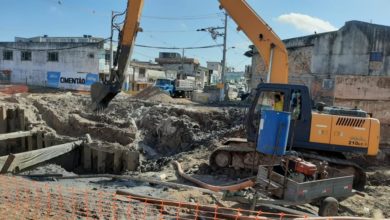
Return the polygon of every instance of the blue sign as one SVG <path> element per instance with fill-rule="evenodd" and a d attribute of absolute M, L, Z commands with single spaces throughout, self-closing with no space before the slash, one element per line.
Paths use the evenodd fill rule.
<path fill-rule="evenodd" d="M 98 82 L 99 78 L 98 74 L 90 73 L 89 72 L 86 76 L 86 80 L 85 85 L 91 85 L 96 82 Z"/>
<path fill-rule="evenodd" d="M 47 86 L 52 87 L 58 88 L 59 87 L 59 83 L 61 74 L 60 72 L 47 72 Z"/>

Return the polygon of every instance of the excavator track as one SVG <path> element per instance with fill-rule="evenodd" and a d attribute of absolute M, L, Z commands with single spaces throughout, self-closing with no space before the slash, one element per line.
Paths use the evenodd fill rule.
<path fill-rule="evenodd" d="M 264 164 L 272 164 L 278 163 L 280 157 L 270 157 L 255 151 L 253 147 L 246 141 L 246 147 L 244 142 L 230 142 L 227 144 L 217 144 L 217 148 L 212 152 L 209 158 L 209 164 L 213 170 L 224 169 L 228 168 L 236 171 L 241 170 L 242 173 L 252 173 L 253 171 L 257 172 L 257 166 Z M 340 170 L 346 173 L 354 176 L 353 188 L 360 191 L 364 190 L 364 187 L 366 183 L 366 175 L 362 168 L 355 163 L 347 160 L 333 157 L 323 156 L 316 153 L 301 152 L 299 150 L 297 155 L 308 161 L 326 161 L 329 166 Z M 255 157 L 255 163 L 253 163 L 253 157 Z M 233 171 L 229 173 L 238 173 Z"/>

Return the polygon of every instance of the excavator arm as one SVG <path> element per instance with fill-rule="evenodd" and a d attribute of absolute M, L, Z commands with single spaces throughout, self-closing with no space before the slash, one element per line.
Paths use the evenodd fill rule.
<path fill-rule="evenodd" d="M 219 0 L 221 5 L 235 22 L 238 26 L 237 30 L 242 30 L 251 41 L 252 42 L 263 59 L 268 70 L 267 82 L 273 83 L 288 84 L 288 58 L 287 51 L 284 44 L 278 36 L 274 33 L 272 29 L 248 4 L 245 0 Z"/>
<path fill-rule="evenodd" d="M 141 15 L 142 9 L 144 4 L 144 0 L 129 0 L 127 6 L 125 18 L 122 30 L 120 31 L 117 55 L 117 70 L 110 70 L 111 72 L 110 78 L 108 82 L 101 83 L 101 82 L 96 83 L 91 86 L 91 92 L 92 106 L 93 110 L 98 110 L 107 107 L 109 103 L 121 90 L 122 85 L 124 81 L 124 77 L 127 66 L 130 59 L 137 34 L 139 30 L 139 26 Z"/>
<path fill-rule="evenodd" d="M 243 31 L 255 46 L 264 60 L 268 70 L 267 82 L 288 84 L 288 58 L 286 49 L 283 43 L 279 38 L 266 23 L 244 0 L 219 0 L 220 4 L 238 25 L 238 29 Z M 144 0 L 128 0 L 127 10 L 123 28 L 120 34 L 120 38 L 118 56 L 118 67 L 116 71 L 112 71 L 111 76 L 109 81 L 104 83 L 96 83 L 91 86 L 91 96 L 94 110 L 107 107 L 109 103 L 120 91 L 124 80 L 124 76 L 129 59 L 130 59 L 135 39 L 139 29 L 139 23 L 144 2 Z"/>

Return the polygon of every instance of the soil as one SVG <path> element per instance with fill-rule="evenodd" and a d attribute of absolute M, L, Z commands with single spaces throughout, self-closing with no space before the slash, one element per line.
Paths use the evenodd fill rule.
<path fill-rule="evenodd" d="M 216 185 L 238 180 L 224 175 L 216 175 L 207 168 L 208 157 L 213 149 L 213 143 L 228 137 L 244 136 L 243 122 L 246 108 L 240 104 L 234 107 L 224 106 L 201 106 L 184 99 L 174 99 L 162 92 L 152 88 L 143 91 L 134 97 L 124 94 L 119 94 L 104 111 L 97 113 L 90 111 L 90 98 L 88 94 L 81 94 L 68 92 L 42 93 L 11 95 L 0 96 L 1 105 L 24 108 L 31 129 L 43 129 L 59 139 L 75 139 L 89 133 L 94 141 L 90 146 L 105 148 L 122 148 L 136 150 L 141 153 L 141 165 L 138 171 L 125 173 L 146 178 L 155 178 L 175 182 L 190 184 L 177 176 L 170 162 L 174 160 L 180 161 L 185 172 L 205 181 Z M 379 158 L 375 159 L 359 158 L 367 172 L 368 178 L 368 185 L 363 196 L 355 195 L 341 202 L 340 215 L 346 215 L 372 217 L 390 217 L 390 166 L 386 163 L 389 157 L 387 153 L 381 153 Z M 214 199 L 195 190 L 178 191 L 138 182 L 97 178 L 98 179 L 56 180 L 66 186 L 77 186 L 112 191 L 119 189 L 127 189 L 139 194 L 190 202 L 199 202 L 203 204 L 214 204 Z M 46 164 L 24 172 L 23 174 L 59 173 L 65 175 L 78 175 L 55 164 Z"/>

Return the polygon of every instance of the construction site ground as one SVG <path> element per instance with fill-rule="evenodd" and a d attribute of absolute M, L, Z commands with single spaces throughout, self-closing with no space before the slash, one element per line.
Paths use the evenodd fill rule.
<path fill-rule="evenodd" d="M 245 137 L 244 118 L 247 109 L 245 104 L 202 105 L 185 99 L 174 99 L 165 94 L 151 90 L 150 93 L 140 94 L 134 97 L 122 93 L 117 96 L 104 111 L 97 113 L 91 111 L 89 94 L 82 93 L 50 90 L 42 92 L 38 90 L 29 92 L 11 94 L 1 93 L 0 100 L 2 106 L 13 108 L 17 107 L 25 109 L 25 115 L 31 128 L 39 128 L 54 135 L 53 138 L 71 141 L 83 136 L 87 133 L 91 135 L 92 141 L 91 146 L 103 148 L 129 149 L 140 153 L 140 166 L 134 171 L 124 171 L 119 174 L 191 185 L 193 184 L 179 177 L 171 162 L 179 161 L 186 173 L 212 185 L 221 185 L 240 180 L 225 173 L 211 170 L 208 166 L 208 157 L 214 148 L 212 144 L 228 137 Z M 340 215 L 361 216 L 368 217 L 381 216 L 390 218 L 390 169 L 388 148 L 383 145 L 383 150 L 376 159 L 360 157 L 355 158 L 366 170 L 368 177 L 368 183 L 365 191 L 360 195 L 355 195 L 341 202 L 340 207 Z M 84 179 L 58 179 L 49 177 L 34 179 L 45 182 L 56 182 L 64 186 L 86 188 L 98 191 L 114 191 L 118 189 L 125 189 L 137 194 L 186 202 L 193 202 L 203 204 L 223 204 L 227 206 L 249 208 L 230 202 L 222 201 L 220 195 L 212 196 L 195 189 L 191 190 L 177 190 L 162 186 L 116 178 L 108 178 L 100 177 Z M 50 162 L 23 171 L 19 174 L 23 175 L 40 174 L 61 174 L 65 176 L 74 176 L 92 173 L 86 171 L 81 167 L 66 169 L 72 165 L 67 163 L 62 167 L 56 163 Z M 310 204 L 298 207 L 296 209 L 315 213 L 318 209 Z"/>

